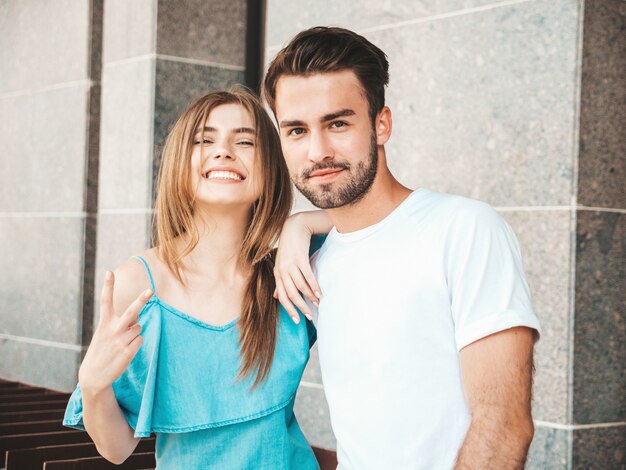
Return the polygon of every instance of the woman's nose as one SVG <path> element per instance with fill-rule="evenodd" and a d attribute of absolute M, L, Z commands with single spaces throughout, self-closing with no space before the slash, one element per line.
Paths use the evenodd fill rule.
<path fill-rule="evenodd" d="M 212 158 L 215 159 L 221 159 L 219 158 L 228 159 L 233 159 L 233 153 L 229 150 L 227 146 L 223 146 L 214 150 L 212 154 Z"/>

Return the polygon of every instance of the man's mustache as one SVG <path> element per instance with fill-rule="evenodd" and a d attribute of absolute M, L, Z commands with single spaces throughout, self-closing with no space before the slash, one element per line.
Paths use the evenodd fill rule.
<path fill-rule="evenodd" d="M 321 170 L 333 169 L 342 170 L 349 169 L 351 165 L 347 162 L 327 161 L 329 162 L 322 162 L 318 163 L 311 167 L 303 171 L 301 174 L 302 179 L 308 179 L 313 172 Z"/>

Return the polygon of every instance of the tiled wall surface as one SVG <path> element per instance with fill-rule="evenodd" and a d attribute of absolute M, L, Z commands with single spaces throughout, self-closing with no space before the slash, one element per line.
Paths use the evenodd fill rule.
<path fill-rule="evenodd" d="M 585 1 L 583 22 L 581 83 L 580 90 L 580 127 L 578 147 L 577 214 L 573 251 L 575 255 L 574 269 L 575 281 L 573 340 L 571 355 L 571 400 L 570 421 L 573 425 L 572 446 L 572 468 L 626 468 L 626 147 L 626 82 L 623 77 L 626 66 L 626 1 Z"/>
<path fill-rule="evenodd" d="M 89 144 L 94 130 L 89 128 L 92 111 L 90 98 L 91 90 L 99 85 L 99 77 L 91 67 L 90 56 L 100 57 L 100 49 L 92 50 L 91 36 L 99 33 L 98 23 L 93 24 L 91 2 L 62 0 L 54 2 L 0 2 L 0 138 L 3 143 L 0 155 L 0 314 L 0 376 L 31 383 L 43 383 L 52 388 L 68 388 L 74 380 L 81 349 L 81 326 L 83 291 L 87 189 L 85 175 L 90 155 Z"/>
<path fill-rule="evenodd" d="M 153 185 L 157 175 L 159 154 L 169 129 L 178 117 L 193 100 L 212 90 L 224 88 L 243 80 L 245 48 L 243 37 L 245 24 L 245 1 L 238 0 L 226 3 L 219 1 L 188 1 L 184 3 L 152 0 L 129 2 L 122 0 L 107 0 L 104 15 L 103 81 L 97 250 L 95 291 L 99 292 L 104 273 L 150 245 L 153 195 Z"/>
<path fill-rule="evenodd" d="M 158 166 L 158 154 L 171 125 L 191 101 L 212 90 L 243 82 L 245 67 L 246 0 L 221 1 L 97 0 L 30 2 L 0 2 L 0 136 L 2 140 L 0 190 L 0 376 L 69 391 L 75 386 L 77 367 L 97 320 L 97 301 L 104 272 L 149 246 L 153 184 Z"/>
<path fill-rule="evenodd" d="M 386 99 L 394 116 L 394 132 L 386 151 L 393 173 L 409 187 L 425 187 L 480 199 L 494 205 L 512 225 L 520 241 L 534 305 L 543 327 L 543 337 L 537 345 L 533 411 L 537 430 L 527 468 L 623 468 L 626 464 L 625 414 L 626 372 L 625 230 L 626 200 L 624 180 L 626 86 L 623 77 L 626 58 L 626 5 L 619 1 L 582 2 L 577 0 L 441 1 L 384 2 L 365 0 L 357 6 L 323 0 L 292 2 L 268 0 L 265 64 L 300 30 L 317 25 L 334 25 L 355 29 L 380 47 L 389 56 L 391 77 Z M 326 446 L 334 444 L 315 350 L 295 404 L 306 434 L 315 443 Z M 301 196 L 295 208 L 311 208 Z"/>

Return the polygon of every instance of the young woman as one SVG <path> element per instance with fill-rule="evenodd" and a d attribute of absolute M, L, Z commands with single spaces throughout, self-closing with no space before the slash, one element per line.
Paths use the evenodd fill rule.
<path fill-rule="evenodd" d="M 316 333 L 308 321 L 294 311 L 294 322 L 272 296 L 275 289 L 272 249 L 291 206 L 290 182 L 274 126 L 258 101 L 248 91 L 214 92 L 198 100 L 183 114 L 170 133 L 163 152 L 156 205 L 157 246 L 125 262 L 114 273 L 107 272 L 101 298 L 100 321 L 79 372 L 79 384 L 69 402 L 64 422 L 68 426 L 87 430 L 103 457 L 120 464 L 131 454 L 141 437 L 156 433 L 156 464 L 162 468 L 285 469 L 319 469 L 293 413 L 294 397 Z"/>

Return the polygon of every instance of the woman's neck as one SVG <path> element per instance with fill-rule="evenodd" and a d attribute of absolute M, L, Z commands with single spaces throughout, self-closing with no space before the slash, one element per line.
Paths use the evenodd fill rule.
<path fill-rule="evenodd" d="M 231 207 L 224 210 L 197 210 L 194 217 L 199 236 L 198 243 L 190 253 L 184 259 L 184 270 L 191 276 L 199 275 L 212 277 L 219 276 L 226 280 L 230 279 L 234 282 L 246 269 L 240 265 L 240 255 L 242 244 L 248 228 L 250 213 L 250 208 L 240 209 Z M 186 244 L 188 240 L 180 240 Z"/>

